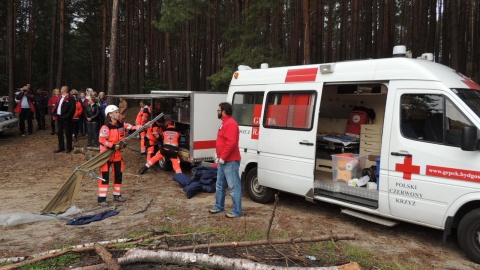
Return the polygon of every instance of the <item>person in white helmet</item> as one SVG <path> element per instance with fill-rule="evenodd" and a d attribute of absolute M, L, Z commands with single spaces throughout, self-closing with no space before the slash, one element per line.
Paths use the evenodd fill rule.
<path fill-rule="evenodd" d="M 108 105 L 105 110 L 105 124 L 101 127 L 99 136 L 100 152 L 104 152 L 108 149 L 114 149 L 115 151 L 107 162 L 100 167 L 101 177 L 107 181 L 98 180 L 98 202 L 99 206 L 108 206 L 107 197 L 109 182 L 109 176 L 110 168 L 112 168 L 114 178 L 113 189 L 114 202 L 125 202 L 125 198 L 121 197 L 122 177 L 124 169 L 124 162 L 122 156 L 123 147 L 118 143 L 124 139 L 128 131 L 135 130 L 142 126 L 134 126 L 128 123 L 124 123 L 119 120 L 120 116 L 118 107 L 114 105 Z"/>

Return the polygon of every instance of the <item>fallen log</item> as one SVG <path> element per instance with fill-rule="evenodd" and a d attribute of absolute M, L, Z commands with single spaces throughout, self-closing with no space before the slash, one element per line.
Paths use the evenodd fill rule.
<path fill-rule="evenodd" d="M 310 242 L 330 241 L 333 240 L 335 241 L 340 240 L 355 240 L 356 238 L 354 234 L 341 234 L 337 235 L 330 235 L 311 237 L 285 238 L 281 238 L 266 240 L 249 241 L 235 242 L 225 242 L 219 243 L 194 245 L 178 247 L 172 247 L 167 250 L 171 251 L 179 251 L 196 249 L 205 248 L 233 247 L 242 247 L 262 245 L 295 243 Z"/>
<path fill-rule="evenodd" d="M 194 264 L 217 269 L 240 270 L 252 269 L 259 270 L 270 270 L 272 269 L 281 270 L 361 270 L 361 267 L 355 262 L 351 262 L 340 266 L 322 267 L 282 267 L 263 264 L 244 259 L 230 258 L 226 258 L 222 256 L 194 253 L 163 251 L 165 250 L 157 251 L 136 249 L 132 249 L 125 254 L 125 256 L 118 259 L 119 264 L 123 266 L 130 264 L 141 263 L 156 263 L 182 265 L 190 265 Z M 96 265 L 75 268 L 72 270 L 103 270 L 108 268 L 104 263 Z"/>
<path fill-rule="evenodd" d="M 280 270 L 308 270 L 312 269 L 333 270 L 338 270 L 339 268 L 335 266 L 331 267 L 280 267 L 262 264 L 244 259 L 230 258 L 226 258 L 222 256 L 197 253 L 177 252 L 159 250 L 159 251 L 132 249 L 126 253 L 124 257 L 118 259 L 121 265 L 125 265 L 135 263 L 164 263 L 180 265 L 189 265 L 193 263 L 207 267 L 234 270 L 246 269 L 267 270 L 275 269 Z"/>

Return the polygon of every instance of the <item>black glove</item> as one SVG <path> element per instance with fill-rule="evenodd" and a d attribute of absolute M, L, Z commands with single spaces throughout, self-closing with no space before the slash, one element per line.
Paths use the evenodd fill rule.
<path fill-rule="evenodd" d="M 127 146 L 128 144 L 125 142 L 121 142 L 120 140 L 120 142 L 114 145 L 113 149 L 114 147 L 114 149 L 117 147 L 114 146 L 118 145 L 119 145 L 119 150 L 124 150 Z"/>

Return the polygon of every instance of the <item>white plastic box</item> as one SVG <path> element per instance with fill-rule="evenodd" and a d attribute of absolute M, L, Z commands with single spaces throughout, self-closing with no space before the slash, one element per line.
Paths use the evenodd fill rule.
<path fill-rule="evenodd" d="M 333 181 L 342 181 L 347 182 L 352 179 L 356 178 L 360 178 L 362 175 L 362 170 L 365 166 L 367 156 L 362 154 L 349 154 L 346 153 L 342 154 L 338 154 L 332 155 L 332 171 Z"/>

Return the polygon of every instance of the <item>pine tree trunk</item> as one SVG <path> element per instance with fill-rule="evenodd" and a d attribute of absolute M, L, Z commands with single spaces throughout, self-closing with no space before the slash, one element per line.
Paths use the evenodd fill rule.
<path fill-rule="evenodd" d="M 116 69 L 116 64 L 117 38 L 118 22 L 119 0 L 113 0 L 112 13 L 111 29 L 110 40 L 110 55 L 109 62 L 108 85 L 107 96 L 115 94 Z"/>
<path fill-rule="evenodd" d="M 167 31 L 165 34 L 165 49 L 166 65 L 165 67 L 167 71 L 167 79 L 169 90 L 173 89 L 173 79 L 171 58 L 170 47 L 170 35 Z"/>
<path fill-rule="evenodd" d="M 138 80 L 137 84 L 138 86 L 136 90 L 135 88 L 135 91 L 140 93 L 144 93 L 145 70 L 145 54 L 145 28 L 144 30 L 145 19 L 144 0 L 140 0 L 139 3 L 139 25 L 138 50 L 138 60 L 139 64 L 138 71 Z"/>
<path fill-rule="evenodd" d="M 448 11 L 450 7 L 449 8 L 451 0 L 443 0 L 443 7 L 444 9 L 442 23 L 442 51 L 441 55 L 442 55 L 441 63 L 448 66 L 450 63 L 450 57 L 451 52 L 449 47 L 450 41 L 449 43 L 450 38 L 449 34 L 450 32 L 449 28 L 451 23 L 450 19 L 450 15 Z"/>
<path fill-rule="evenodd" d="M 14 71 L 15 65 L 14 66 L 15 56 L 15 27 L 16 29 L 15 20 L 15 0 L 8 0 L 7 5 L 7 31 L 6 36 L 7 42 L 8 64 L 8 82 L 9 90 L 8 88 L 9 98 L 9 105 L 8 110 L 13 113 L 15 104 L 15 75 Z"/>
<path fill-rule="evenodd" d="M 58 0 L 54 0 L 53 9 L 53 14 L 51 24 L 51 37 L 50 52 L 49 81 L 49 89 L 53 91 L 54 85 L 54 75 L 55 67 L 54 69 L 55 63 L 55 49 L 56 33 L 57 27 L 58 7 Z"/>
<path fill-rule="evenodd" d="M 56 88 L 60 89 L 62 85 L 63 69 L 64 47 L 65 24 L 65 0 L 60 0 L 60 18 L 59 45 L 58 56 L 57 74 L 56 81 Z"/>
<path fill-rule="evenodd" d="M 326 61 L 329 62 L 333 61 L 334 57 L 333 56 L 333 41 L 334 43 L 333 36 L 333 30 L 334 26 L 333 21 L 333 13 L 335 1 L 333 0 L 328 0 L 328 16 L 327 32 L 326 53 Z"/>
<path fill-rule="evenodd" d="M 190 33 L 190 23 L 188 20 L 185 24 L 185 68 L 186 86 L 187 90 L 191 91 L 192 89 L 192 75 L 191 58 L 191 54 Z"/>
<path fill-rule="evenodd" d="M 29 84 L 30 83 L 32 79 L 32 57 L 35 38 L 35 31 L 34 10 L 35 2 L 34 0 L 30 0 L 30 3 L 28 13 L 28 44 L 27 49 L 26 76 L 26 80 Z"/>
<path fill-rule="evenodd" d="M 311 63 L 310 44 L 310 34 L 311 36 L 310 29 L 310 1 L 308 0 L 302 0 L 303 25 L 304 33 L 304 59 L 303 64 L 307 65 Z"/>
<path fill-rule="evenodd" d="M 102 19 L 102 35 L 101 56 L 101 69 L 100 76 L 99 89 L 93 89 L 96 90 L 105 89 L 106 87 L 106 82 L 107 60 L 106 52 L 107 46 L 107 35 L 108 37 L 107 31 L 108 17 L 107 8 L 109 4 L 109 0 L 104 0 L 102 11 L 103 18 Z"/>
<path fill-rule="evenodd" d="M 460 70 L 460 39 L 459 41 L 460 36 L 459 29 L 458 6 L 458 0 L 450 0 L 449 11 L 449 18 L 451 23 L 449 28 L 450 38 L 451 57 L 450 60 L 450 67 L 456 70 Z"/>

